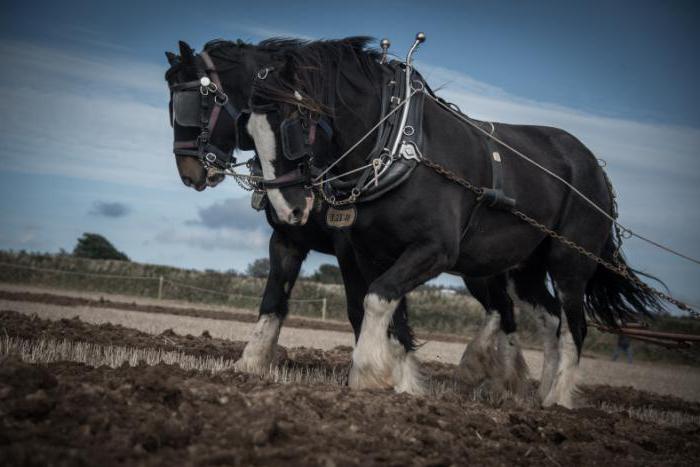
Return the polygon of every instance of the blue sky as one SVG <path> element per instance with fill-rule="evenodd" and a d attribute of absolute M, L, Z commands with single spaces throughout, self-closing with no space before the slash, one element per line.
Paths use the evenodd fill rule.
<path fill-rule="evenodd" d="M 622 221 L 639 231 L 699 257 L 700 200 L 700 90 L 696 83 L 700 72 L 699 35 L 700 8 L 696 2 L 391 2 L 74 2 L 4 2 L 0 8 L 0 54 L 4 62 L 0 82 L 0 213 L 0 248 L 52 251 L 71 248 L 84 230 L 103 233 L 135 260 L 197 268 L 242 269 L 254 258 L 266 255 L 268 231 L 263 219 L 248 209 L 246 195 L 231 182 L 199 194 L 181 185 L 170 150 L 164 51 L 176 49 L 179 38 L 198 48 L 214 37 L 255 41 L 275 35 L 314 38 L 334 38 L 360 34 L 391 38 L 393 51 L 403 56 L 416 31 L 424 30 L 429 38 L 417 56 L 418 66 L 433 87 L 444 85 L 443 95 L 477 118 L 508 122 L 546 124 L 561 127 L 576 135 L 607 163 L 609 173 L 619 193 Z M 661 276 L 678 296 L 700 303 L 700 268 L 630 239 L 625 249 L 632 264 Z M 313 254 L 304 268 L 308 273 L 330 258 Z"/>

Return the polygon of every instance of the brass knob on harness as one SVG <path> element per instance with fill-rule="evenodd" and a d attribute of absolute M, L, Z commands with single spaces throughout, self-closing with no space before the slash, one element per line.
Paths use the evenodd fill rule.
<path fill-rule="evenodd" d="M 389 40 L 390 39 L 385 38 L 381 40 L 380 44 L 381 50 L 382 48 L 382 53 L 380 61 L 382 63 L 386 63 L 387 61 L 388 50 L 391 44 Z"/>

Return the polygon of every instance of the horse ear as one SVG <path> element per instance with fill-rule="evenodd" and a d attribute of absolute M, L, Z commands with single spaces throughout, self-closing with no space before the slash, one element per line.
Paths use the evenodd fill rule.
<path fill-rule="evenodd" d="M 179 60 L 177 55 L 171 52 L 167 51 L 166 50 L 165 55 L 168 61 L 171 66 L 175 65 Z"/>
<path fill-rule="evenodd" d="M 185 62 L 191 61 L 189 60 L 193 58 L 194 50 L 185 42 L 183 41 L 179 41 L 180 55 L 182 57 L 182 61 Z"/>

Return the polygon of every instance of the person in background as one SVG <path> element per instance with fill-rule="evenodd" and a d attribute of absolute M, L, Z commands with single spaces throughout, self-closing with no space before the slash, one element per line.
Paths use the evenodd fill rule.
<path fill-rule="evenodd" d="M 617 345 L 612 357 L 613 362 L 614 360 L 615 362 L 622 351 L 626 354 L 628 363 L 632 364 L 632 356 L 631 345 L 629 337 L 623 334 L 618 335 Z"/>

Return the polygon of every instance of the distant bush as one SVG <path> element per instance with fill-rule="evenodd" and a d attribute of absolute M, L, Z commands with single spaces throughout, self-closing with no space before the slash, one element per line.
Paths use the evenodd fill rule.
<path fill-rule="evenodd" d="M 265 278 L 268 276 L 270 269 L 270 262 L 268 258 L 258 258 L 248 265 L 246 271 L 247 271 L 247 275 L 258 278 Z"/>
<path fill-rule="evenodd" d="M 99 259 L 114 260 L 129 261 L 127 255 L 115 248 L 106 238 L 101 235 L 93 233 L 84 233 L 82 237 L 78 239 L 77 243 L 73 251 L 73 256 L 82 258 Z"/>
<path fill-rule="evenodd" d="M 309 278 L 322 283 L 339 284 L 343 283 L 341 272 L 339 267 L 331 264 L 323 264 L 319 266 L 319 269 Z"/>

